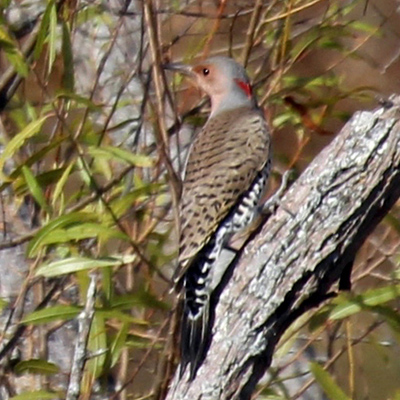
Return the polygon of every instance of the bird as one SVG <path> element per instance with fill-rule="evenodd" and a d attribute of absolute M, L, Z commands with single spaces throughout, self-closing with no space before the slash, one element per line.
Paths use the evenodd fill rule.
<path fill-rule="evenodd" d="M 184 375 L 188 364 L 190 368 L 189 380 L 193 380 L 204 358 L 206 349 L 211 337 L 210 326 L 210 297 L 217 285 L 216 276 L 220 277 L 224 271 L 216 271 L 218 259 L 223 248 L 232 236 L 249 225 L 258 213 L 260 200 L 264 193 L 270 172 L 271 160 L 271 139 L 270 132 L 262 111 L 258 106 L 249 78 L 244 67 L 230 57 L 214 56 L 194 64 L 172 63 L 164 65 L 165 68 L 185 75 L 210 98 L 211 108 L 208 120 L 190 144 L 183 176 L 179 213 L 180 228 L 178 265 L 173 278 L 176 289 L 181 295 L 180 350 L 180 377 Z"/>

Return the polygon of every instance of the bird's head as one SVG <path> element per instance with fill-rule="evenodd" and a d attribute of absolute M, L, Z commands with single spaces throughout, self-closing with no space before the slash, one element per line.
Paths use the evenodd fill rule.
<path fill-rule="evenodd" d="M 211 98 L 211 116 L 215 115 L 222 111 L 243 107 L 247 107 L 252 108 L 257 106 L 252 91 L 249 79 L 244 68 L 231 58 L 220 56 L 214 56 L 202 62 L 192 65 L 178 63 L 166 64 L 165 68 L 181 73 L 187 76 L 201 89 Z"/>

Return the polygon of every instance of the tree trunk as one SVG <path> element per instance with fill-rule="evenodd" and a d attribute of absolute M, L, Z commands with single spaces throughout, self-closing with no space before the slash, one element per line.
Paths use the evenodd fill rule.
<path fill-rule="evenodd" d="M 270 365 L 275 346 L 284 332 L 295 319 L 328 298 L 331 286 L 342 276 L 341 287 L 348 288 L 352 263 L 356 253 L 366 238 L 391 208 L 400 195 L 400 97 L 394 97 L 373 112 L 357 112 L 332 142 L 314 160 L 284 196 L 277 210 L 262 226 L 258 233 L 247 244 L 239 257 L 221 293 L 216 307 L 212 341 L 204 362 L 193 381 L 187 382 L 176 375 L 166 399 L 219 399 L 249 399 L 257 383 Z"/>

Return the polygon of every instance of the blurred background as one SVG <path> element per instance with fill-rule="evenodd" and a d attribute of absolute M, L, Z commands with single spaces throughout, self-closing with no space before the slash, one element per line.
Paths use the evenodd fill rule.
<path fill-rule="evenodd" d="M 0 24 L 0 201 L 2 236 L 0 247 L 0 398 L 64 398 L 77 334 L 76 317 L 84 305 L 91 270 L 97 273 L 98 296 L 87 349 L 97 354 L 86 363 L 81 388 L 81 399 L 162 399 L 175 368 L 174 338 L 174 294 L 170 292 L 170 277 L 176 265 L 176 207 L 187 146 L 207 118 L 209 106 L 201 93 L 180 77 L 163 71 L 162 62 L 194 62 L 212 55 L 228 55 L 245 65 L 273 133 L 274 162 L 269 194 L 276 190 L 286 169 L 300 175 L 317 153 L 333 139 L 354 112 L 374 109 L 400 90 L 400 3 L 396 0 L 231 0 L 155 1 L 2 0 Z M 397 205 L 362 246 L 353 269 L 353 290 L 301 318 L 287 332 L 277 348 L 272 367 L 259 384 L 254 399 L 400 399 L 399 209 Z"/>

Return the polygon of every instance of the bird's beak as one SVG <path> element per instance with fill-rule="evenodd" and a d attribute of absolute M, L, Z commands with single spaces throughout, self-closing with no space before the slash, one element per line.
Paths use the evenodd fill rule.
<path fill-rule="evenodd" d="M 194 73 L 191 65 L 180 63 L 168 63 L 163 65 L 163 69 L 174 71 L 172 72 L 177 72 L 190 77 L 194 77 L 195 75 Z"/>

